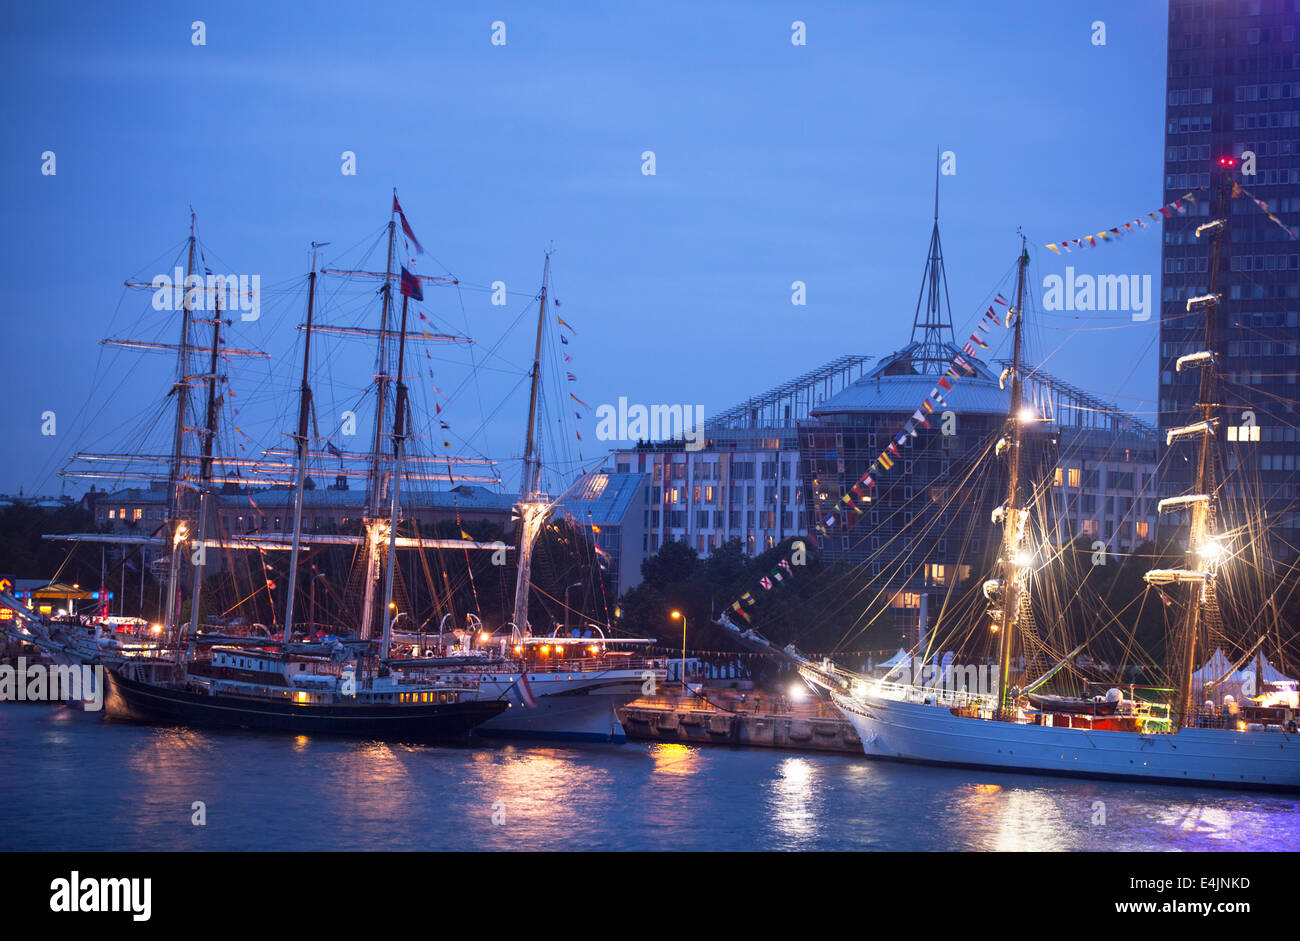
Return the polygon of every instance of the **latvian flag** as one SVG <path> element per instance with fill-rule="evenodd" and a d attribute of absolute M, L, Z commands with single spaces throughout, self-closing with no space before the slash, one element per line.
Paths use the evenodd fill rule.
<path fill-rule="evenodd" d="M 423 301 L 423 297 L 422 288 L 418 278 L 411 274 L 405 267 L 401 267 L 400 293 L 417 301 Z"/>
<path fill-rule="evenodd" d="M 516 696 L 521 704 L 528 708 L 533 708 L 537 707 L 537 701 L 525 674 L 521 674 L 519 678 L 507 691 L 507 695 L 513 700 Z"/>

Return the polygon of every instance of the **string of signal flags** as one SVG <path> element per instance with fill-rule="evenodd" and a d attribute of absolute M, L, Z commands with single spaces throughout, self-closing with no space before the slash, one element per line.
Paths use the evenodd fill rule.
<path fill-rule="evenodd" d="M 1198 205 L 1195 194 L 1203 191 L 1205 187 L 1198 187 L 1175 200 L 1145 214 L 1123 224 L 1091 234 L 1049 243 L 1044 246 L 1056 254 L 1069 253 L 1075 248 L 1081 250 L 1098 247 L 1108 242 L 1116 241 L 1128 234 L 1146 229 L 1148 225 L 1146 218 L 1157 221 L 1171 218 L 1176 214 L 1185 214 L 1189 205 Z M 1256 197 L 1234 180 L 1231 184 L 1231 198 L 1247 198 L 1260 208 L 1269 220 L 1286 232 L 1290 238 L 1300 240 L 1300 228 L 1291 228 L 1271 211 L 1266 201 Z"/>
<path fill-rule="evenodd" d="M 944 394 L 952 391 L 954 383 L 962 378 L 976 375 L 977 371 L 965 356 L 975 357 L 978 350 L 989 349 L 989 344 L 983 337 L 992 333 L 992 327 L 1011 328 L 1018 314 L 1003 295 L 998 294 L 962 348 L 912 415 L 861 477 L 840 499 L 836 510 L 822 516 L 820 506 L 815 511 L 817 519 L 815 530 L 822 535 L 840 525 L 840 515 L 844 516 L 843 529 L 852 528 L 864 512 L 858 503 L 867 497 L 879 478 L 891 470 L 902 455 L 901 449 L 910 446 L 919 435 L 918 428 L 931 428 L 929 417 L 936 409 L 947 405 Z"/>

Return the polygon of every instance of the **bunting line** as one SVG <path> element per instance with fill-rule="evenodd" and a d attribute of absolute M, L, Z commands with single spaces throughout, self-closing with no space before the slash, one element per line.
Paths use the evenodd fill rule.
<path fill-rule="evenodd" d="M 1059 255 L 1063 252 L 1070 253 L 1073 246 L 1081 250 L 1098 247 L 1100 238 L 1102 243 L 1119 240 L 1124 235 L 1147 228 L 1149 224 L 1140 216 L 1131 221 L 1090 235 L 1067 239 L 1054 243 L 1046 243 L 1045 247 Z M 1199 187 L 1168 203 L 1144 215 L 1155 221 L 1171 218 L 1174 213 L 1184 214 L 1187 208 L 1186 203 L 1194 204 L 1198 203 L 1193 194 L 1204 188 Z"/>

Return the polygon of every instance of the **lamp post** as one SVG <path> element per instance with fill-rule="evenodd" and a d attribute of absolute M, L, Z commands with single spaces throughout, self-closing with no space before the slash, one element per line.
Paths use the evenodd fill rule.
<path fill-rule="evenodd" d="M 672 610 L 671 617 L 676 620 L 681 619 L 683 631 L 682 637 L 681 679 L 684 691 L 690 692 L 686 682 L 685 668 L 686 656 L 686 641 L 687 619 L 684 613 L 679 610 Z"/>
<path fill-rule="evenodd" d="M 566 587 L 565 591 L 564 612 L 564 619 L 563 626 L 566 637 L 569 632 L 569 616 L 570 608 L 569 606 L 570 590 L 575 587 L 583 587 L 580 581 Z"/>

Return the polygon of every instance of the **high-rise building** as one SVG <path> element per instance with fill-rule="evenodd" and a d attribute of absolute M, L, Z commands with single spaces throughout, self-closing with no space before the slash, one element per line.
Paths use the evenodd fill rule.
<path fill-rule="evenodd" d="M 1224 395 L 1228 476 L 1224 498 L 1257 500 L 1276 556 L 1286 557 L 1300 545 L 1300 514 L 1295 510 L 1300 481 L 1300 243 L 1283 227 L 1298 228 L 1300 214 L 1300 0 L 1171 0 L 1169 7 L 1164 187 L 1167 202 L 1200 187 L 1196 204 L 1187 214 L 1172 214 L 1163 224 L 1159 402 L 1160 432 L 1191 421 L 1197 397 L 1198 370 L 1176 371 L 1177 357 L 1202 349 L 1201 312 L 1187 312 L 1187 300 L 1207 292 L 1209 249 L 1194 233 L 1214 211 L 1214 194 L 1225 160 L 1232 160 L 1232 179 L 1251 195 L 1230 199 L 1229 226 L 1220 269 L 1217 344 Z M 1184 492 L 1192 478 L 1187 448 L 1162 449 L 1160 489 L 1166 495 Z"/>

